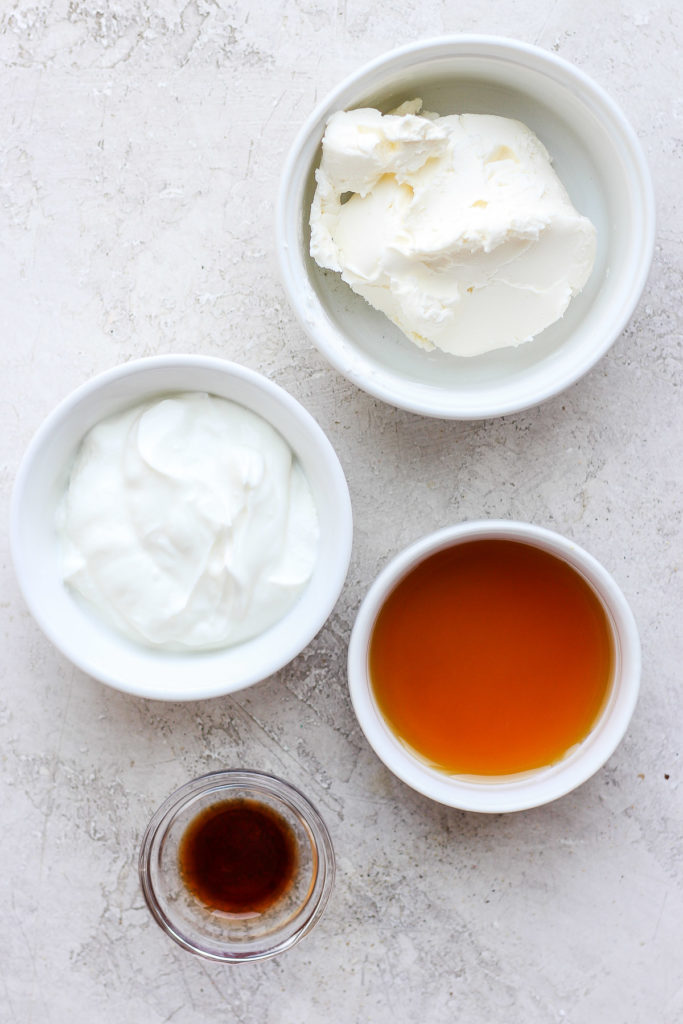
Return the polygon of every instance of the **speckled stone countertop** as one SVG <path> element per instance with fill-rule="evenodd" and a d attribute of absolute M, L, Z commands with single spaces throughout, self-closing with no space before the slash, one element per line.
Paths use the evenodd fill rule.
<path fill-rule="evenodd" d="M 1 445 L 4 507 L 28 439 L 57 401 L 94 373 L 143 354 L 189 351 L 233 358 L 274 378 L 305 405 L 328 433 L 347 474 L 356 516 L 350 575 L 335 611 L 313 643 L 279 675 L 233 697 L 173 706 L 126 697 L 77 672 L 44 640 L 18 593 L 5 540 L 2 561 L 2 909 L 5 932 L 1 962 L 0 1021 L 49 1024 L 240 1022 L 244 1024 L 442 1024 L 673 1024 L 683 1021 L 681 678 L 681 166 L 683 106 L 680 66 L 683 20 L 678 4 L 658 0 L 413 2 L 376 0 L 157 0 L 8 0 L 0 6 L 0 337 L 3 361 Z M 635 317 L 609 353 L 587 377 L 543 407 L 495 421 L 455 423 L 422 419 L 372 400 L 329 368 L 298 327 L 280 285 L 273 249 L 273 210 L 280 170 L 295 133 L 318 99 L 365 60 L 412 39 L 465 31 L 514 36 L 555 51 L 598 80 L 624 109 L 644 144 L 656 183 L 659 229 L 653 270 Z M 404 544 L 451 521 L 493 516 L 530 520 L 570 536 L 598 557 L 621 584 L 640 625 L 644 659 L 641 699 L 627 736 L 606 766 L 573 794 L 540 809 L 511 815 L 477 816 L 435 805 L 398 782 L 378 761 L 357 726 L 346 690 L 345 657 L 354 614 L 376 571 Z M 143 903 L 135 870 L 141 833 L 160 800 L 188 778 L 228 765 L 273 770 L 301 787 L 319 807 L 332 833 L 338 859 L 338 884 L 319 928 L 285 956 L 256 965 L 221 967 L 184 953 L 157 928 Z"/>

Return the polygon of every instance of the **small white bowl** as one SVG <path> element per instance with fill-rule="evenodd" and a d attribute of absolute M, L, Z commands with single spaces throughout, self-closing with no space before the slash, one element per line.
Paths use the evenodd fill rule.
<path fill-rule="evenodd" d="M 368 741 L 385 765 L 401 780 L 419 792 L 439 802 L 465 810 L 494 813 L 522 810 L 547 803 L 573 790 L 589 778 L 606 762 L 622 739 L 634 710 L 639 689 L 640 667 L 640 644 L 635 620 L 625 598 L 611 576 L 589 553 L 560 535 L 543 528 L 519 522 L 491 520 L 465 523 L 443 529 L 419 540 L 396 556 L 376 579 L 360 607 L 352 632 L 348 657 L 349 686 L 355 713 Z M 368 662 L 370 640 L 377 615 L 394 587 L 417 565 L 436 552 L 455 545 L 483 539 L 505 539 L 529 544 L 559 557 L 584 576 L 602 603 L 613 631 L 615 662 L 610 695 L 590 733 L 558 763 L 532 771 L 500 777 L 462 777 L 435 769 L 411 752 L 389 727 L 376 704 L 370 681 Z"/>
<path fill-rule="evenodd" d="M 620 109 L 597 84 L 575 67 L 551 53 L 515 40 L 475 35 L 455 35 L 412 44 L 379 57 L 347 78 L 316 108 L 294 141 L 282 174 L 276 221 L 279 259 L 284 286 L 300 322 L 316 346 L 334 367 L 366 392 L 393 405 L 429 416 L 459 419 L 488 418 L 531 407 L 560 392 L 585 374 L 607 351 L 631 317 L 646 281 L 654 248 L 655 210 L 650 174 L 639 141 Z M 335 111 L 372 105 L 385 112 L 419 95 L 426 109 L 440 113 L 490 113 L 515 118 L 527 124 L 545 144 L 576 208 L 592 220 L 599 236 L 595 271 L 581 294 L 573 299 L 565 315 L 529 343 L 473 358 L 457 358 L 438 351 L 427 353 L 414 346 L 394 325 L 350 289 L 336 273 L 321 270 L 309 256 L 310 232 L 308 224 L 325 125 Z"/>
<path fill-rule="evenodd" d="M 351 504 L 345 477 L 331 444 L 310 414 L 283 389 L 252 370 L 221 359 L 184 355 L 168 355 L 133 361 L 97 376 L 74 391 L 44 421 L 26 451 L 14 485 L 11 518 L 11 547 L 17 578 L 28 607 L 45 634 L 60 651 L 84 672 L 118 689 L 144 697 L 175 701 L 186 701 L 223 695 L 260 681 L 290 662 L 317 634 L 334 607 L 346 577 L 352 542 Z M 318 557 L 311 579 L 291 610 L 267 631 L 246 642 L 216 650 L 197 652 L 173 652 L 146 648 L 113 631 L 71 593 L 62 580 L 55 523 L 56 508 L 65 489 L 75 454 L 85 434 L 100 420 L 155 395 L 181 391 L 203 391 L 238 402 L 260 415 L 281 433 L 301 463 L 315 498 L 320 530 Z"/>

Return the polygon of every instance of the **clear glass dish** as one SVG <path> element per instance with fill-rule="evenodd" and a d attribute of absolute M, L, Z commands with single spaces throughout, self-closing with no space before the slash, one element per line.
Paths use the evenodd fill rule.
<path fill-rule="evenodd" d="M 139 860 L 139 875 L 144 898 L 154 918 L 165 932 L 186 950 L 215 961 L 230 963 L 266 959 L 290 948 L 312 929 L 323 913 L 334 883 L 335 861 L 331 839 L 323 820 L 310 802 L 298 789 L 277 777 L 257 771 L 226 770 L 212 773 L 188 782 L 168 797 L 153 816 L 143 837 Z M 266 910 L 248 914 L 230 913 L 212 907 L 193 894 L 182 871 L 179 855 L 180 847 L 190 825 L 210 806 L 247 800 L 251 805 L 260 805 L 281 819 L 293 835 L 296 848 L 295 866 L 291 884 Z"/>

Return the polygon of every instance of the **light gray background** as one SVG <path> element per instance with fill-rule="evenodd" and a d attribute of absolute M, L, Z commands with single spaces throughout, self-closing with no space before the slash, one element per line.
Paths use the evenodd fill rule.
<path fill-rule="evenodd" d="M 146 353 L 189 351 L 233 358 L 270 376 L 304 403 L 327 431 L 348 476 L 355 513 L 355 542 L 347 585 L 330 620 L 304 654 L 277 676 L 235 697 L 172 706 L 125 697 L 76 672 L 42 637 L 20 598 L 3 541 L 1 742 L 3 954 L 0 958 L 2 1022 L 175 1022 L 438 1024 L 674 1024 L 683 1020 L 681 845 L 680 540 L 681 147 L 681 8 L 658 0 L 475 0 L 469 4 L 431 0 L 255 0 L 145 4 L 138 0 L 7 0 L 0 4 L 0 339 L 3 363 L 1 444 L 4 505 L 21 455 L 36 427 L 59 399 L 95 372 Z M 424 420 L 374 401 L 329 369 L 296 324 L 280 285 L 273 250 L 273 210 L 280 169 L 297 129 L 320 97 L 364 61 L 406 41 L 461 30 L 515 36 L 555 51 L 597 79 L 625 109 L 649 155 L 658 197 L 659 232 L 653 271 L 634 320 L 589 377 L 541 408 L 497 421 L 468 424 Z M 519 518 L 557 529 L 591 550 L 615 576 L 635 610 L 644 646 L 643 694 L 627 737 L 604 769 L 578 791 L 547 807 L 510 816 L 476 816 L 434 805 L 395 780 L 375 757 L 355 722 L 346 687 L 345 651 L 356 608 L 374 575 L 402 545 L 441 525 L 482 516 Z M 140 835 L 156 805 L 181 782 L 209 770 L 240 765 L 275 771 L 305 789 L 329 823 L 338 855 L 338 883 L 324 920 L 302 944 L 276 961 L 234 968 L 211 965 L 182 952 L 152 923 L 138 889 L 136 862 Z"/>

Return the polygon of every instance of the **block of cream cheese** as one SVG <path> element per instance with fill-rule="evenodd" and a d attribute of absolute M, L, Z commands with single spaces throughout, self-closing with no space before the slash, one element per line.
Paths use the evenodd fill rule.
<path fill-rule="evenodd" d="M 283 437 L 259 415 L 236 403 L 201 392 L 159 396 L 100 422 L 89 432 L 79 449 L 58 514 L 64 580 L 87 600 L 101 618 L 137 642 L 166 649 L 209 649 L 237 643 L 264 631 L 288 611 L 312 574 L 317 555 L 319 528 L 314 500 L 303 470 Z"/>
<path fill-rule="evenodd" d="M 527 342 L 563 315 L 572 297 L 585 286 L 595 261 L 596 231 L 589 219 L 577 212 L 553 169 L 547 151 L 534 133 L 521 122 L 493 115 L 422 115 L 420 99 L 407 102 L 387 116 L 371 108 L 334 113 L 327 124 L 311 215 L 311 255 L 321 267 L 339 272 L 350 287 L 396 324 L 411 341 L 425 349 L 438 348 L 456 356 L 471 356 Z"/>

